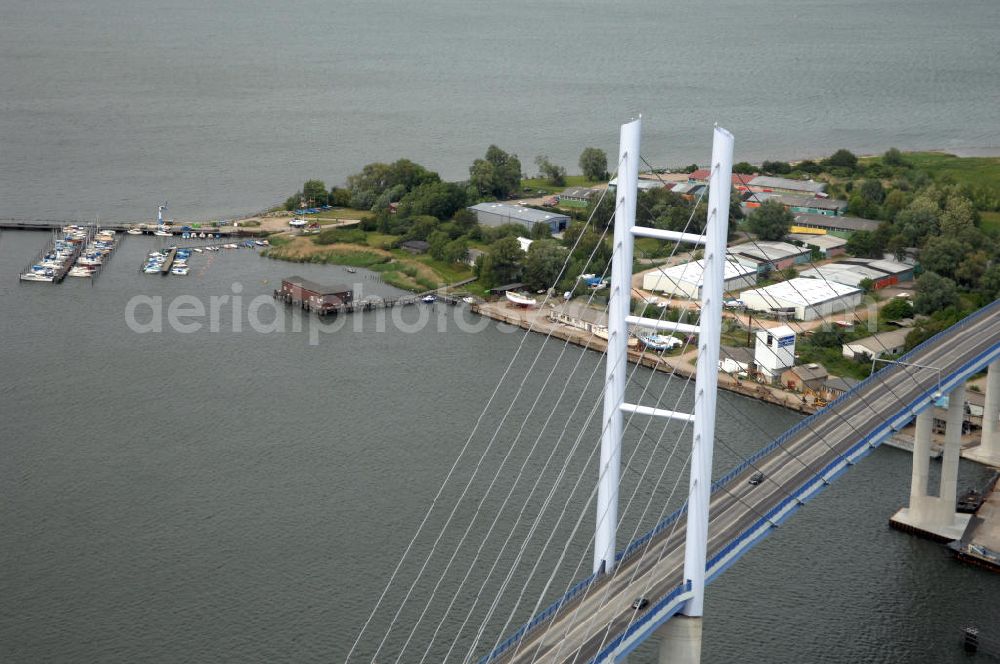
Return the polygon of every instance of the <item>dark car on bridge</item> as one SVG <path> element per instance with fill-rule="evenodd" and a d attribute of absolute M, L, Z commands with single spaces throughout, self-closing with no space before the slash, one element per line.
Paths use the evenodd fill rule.
<path fill-rule="evenodd" d="M 756 486 L 762 483 L 765 477 L 765 475 L 761 472 L 757 472 L 751 476 L 749 480 L 750 485 Z"/>

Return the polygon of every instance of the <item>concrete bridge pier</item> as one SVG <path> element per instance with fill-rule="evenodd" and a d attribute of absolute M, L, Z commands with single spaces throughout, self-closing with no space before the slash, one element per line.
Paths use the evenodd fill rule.
<path fill-rule="evenodd" d="M 964 456 L 972 460 L 988 465 L 1000 467 L 1000 424 L 998 420 L 1000 416 L 1000 360 L 989 364 L 987 379 L 980 445 L 965 452 Z"/>
<path fill-rule="evenodd" d="M 659 664 L 700 664 L 702 636 L 702 618 L 683 615 L 676 615 L 658 629 L 656 633 L 660 640 L 658 660 Z"/>
<path fill-rule="evenodd" d="M 964 415 L 965 393 L 963 384 L 948 394 L 949 402 L 946 419 L 945 447 L 942 459 L 941 476 L 937 495 L 932 495 L 928 488 L 928 475 L 932 422 L 930 408 L 917 415 L 909 507 L 900 510 L 890 521 L 893 527 L 941 541 L 960 540 L 971 515 L 956 513 L 958 470 L 961 451 L 961 438 Z"/>

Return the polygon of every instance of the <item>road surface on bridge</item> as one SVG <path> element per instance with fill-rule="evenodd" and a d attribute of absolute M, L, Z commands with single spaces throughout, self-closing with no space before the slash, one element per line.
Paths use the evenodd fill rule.
<path fill-rule="evenodd" d="M 940 379 L 936 371 L 891 365 L 851 399 L 821 410 L 808 425 L 714 495 L 710 507 L 708 554 L 709 559 L 776 505 L 814 480 L 820 471 L 919 398 L 936 388 L 939 381 L 1000 342 L 1000 311 L 994 310 L 915 353 L 907 362 L 941 369 Z M 639 596 L 648 598 L 651 605 L 683 582 L 685 522 L 683 516 L 670 528 L 651 540 L 642 552 L 632 556 L 609 575 L 596 582 L 586 593 L 562 607 L 551 622 L 539 626 L 495 661 L 539 664 L 572 662 L 586 664 L 639 616 L 630 606 Z M 759 470 L 765 474 L 765 480 L 755 487 L 747 479 Z"/>

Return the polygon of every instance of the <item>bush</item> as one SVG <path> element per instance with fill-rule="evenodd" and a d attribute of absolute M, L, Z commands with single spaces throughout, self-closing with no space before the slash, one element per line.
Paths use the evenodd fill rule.
<path fill-rule="evenodd" d="M 355 228 L 331 228 L 323 231 L 313 239 L 316 244 L 325 245 L 340 243 L 365 244 L 367 237 L 365 231 Z"/>

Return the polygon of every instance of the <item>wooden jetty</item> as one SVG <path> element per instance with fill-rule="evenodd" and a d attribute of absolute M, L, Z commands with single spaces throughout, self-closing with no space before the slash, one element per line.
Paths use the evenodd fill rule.
<path fill-rule="evenodd" d="M 25 219 L 6 218 L 0 220 L 0 229 L 13 230 L 57 231 L 68 225 L 77 225 L 84 226 L 93 223 L 77 220 Z M 233 226 L 208 227 L 203 226 L 187 231 L 183 231 L 179 228 L 173 231 L 172 237 L 180 238 L 183 232 L 194 233 L 210 233 L 216 236 L 235 237 L 254 237 L 269 234 L 269 231 L 264 231 L 258 228 L 232 227 Z M 155 224 L 130 222 L 128 223 L 102 223 L 101 228 L 123 232 L 136 228 L 146 234 L 153 234 L 157 229 Z"/>
<path fill-rule="evenodd" d="M 81 241 L 73 242 L 73 248 L 71 252 L 59 268 L 53 270 L 53 277 L 51 281 L 42 281 L 42 283 L 61 283 L 65 278 L 69 270 L 73 266 L 85 247 L 92 241 L 96 230 L 89 225 L 86 229 L 86 237 Z M 26 277 L 32 270 L 32 266 L 40 262 L 47 254 L 54 252 L 56 244 L 63 236 L 53 232 L 51 243 L 42 250 L 35 257 L 22 271 L 19 280 L 24 281 L 32 281 Z"/>
<path fill-rule="evenodd" d="M 161 275 L 165 276 L 169 274 L 177 253 L 177 247 L 174 247 L 169 250 L 167 255 L 160 268 Z"/>

